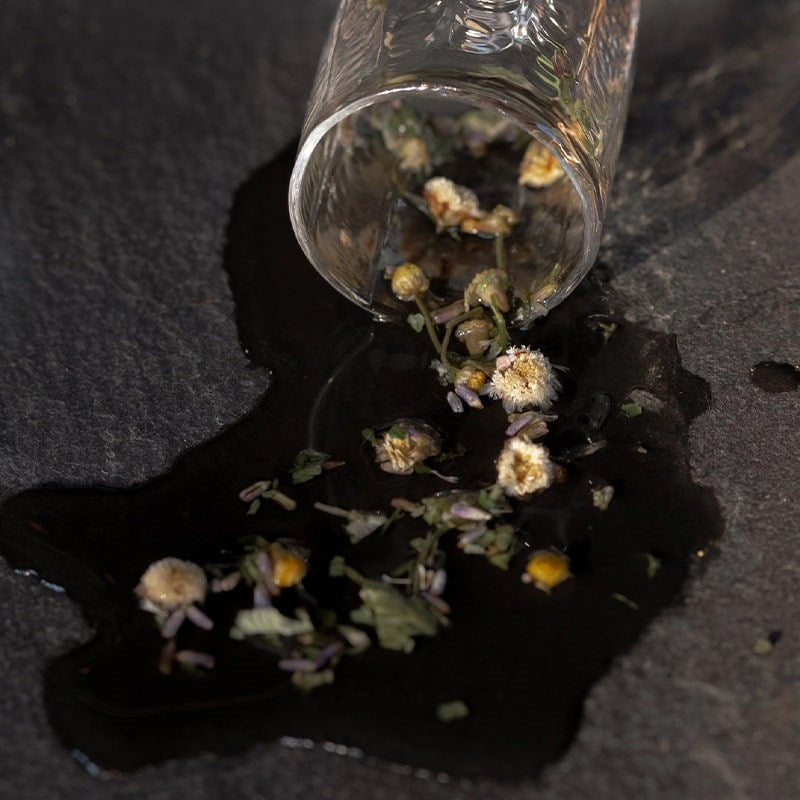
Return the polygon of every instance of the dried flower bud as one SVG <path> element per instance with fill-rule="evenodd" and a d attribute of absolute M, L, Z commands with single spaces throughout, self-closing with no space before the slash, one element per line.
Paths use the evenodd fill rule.
<path fill-rule="evenodd" d="M 475 319 L 466 321 L 457 326 L 455 332 L 456 339 L 463 343 L 470 355 L 482 355 L 488 346 L 490 339 L 490 323 L 484 319 Z"/>
<path fill-rule="evenodd" d="M 562 177 L 565 173 L 559 161 L 549 148 L 534 140 L 528 145 L 520 166 L 518 184 L 534 188 L 545 188 L 550 186 Z"/>
<path fill-rule="evenodd" d="M 427 458 L 439 455 L 441 451 L 440 438 L 433 428 L 425 424 L 408 420 L 399 420 L 378 437 L 375 446 L 377 464 L 383 471 L 393 474 L 408 475 L 413 473 L 415 467 Z"/>
<path fill-rule="evenodd" d="M 479 391 L 482 386 L 486 383 L 488 376 L 482 370 L 470 367 L 464 367 L 457 372 L 455 378 L 455 385 L 461 384 L 466 386 L 474 392 Z"/>
<path fill-rule="evenodd" d="M 465 310 L 480 304 L 489 307 L 494 303 L 501 312 L 506 314 L 510 309 L 508 294 L 509 283 L 507 274 L 504 270 L 496 269 L 488 269 L 476 274 L 464 292 L 464 304 Z"/>
<path fill-rule="evenodd" d="M 569 559 L 563 553 L 552 550 L 539 550 L 534 552 L 528 562 L 523 578 L 524 582 L 532 582 L 536 588 L 549 593 L 551 590 L 571 577 L 569 566 Z"/>
<path fill-rule="evenodd" d="M 443 177 L 435 177 L 426 182 L 423 191 L 423 195 L 440 232 L 446 228 L 458 226 L 467 218 L 483 216 L 477 196 L 472 190 L 456 184 L 452 181 Z"/>
<path fill-rule="evenodd" d="M 421 137 L 415 136 L 407 136 L 399 139 L 396 143 L 394 151 L 396 155 L 400 158 L 399 166 L 401 171 L 408 172 L 422 172 L 428 174 L 431 170 L 431 160 L 429 151 L 426 143 Z"/>
<path fill-rule="evenodd" d="M 462 221 L 460 228 L 463 233 L 475 235 L 502 236 L 507 236 L 511 234 L 513 226 L 519 224 L 519 217 L 512 209 L 503 205 L 498 205 L 490 212 L 485 212 L 481 215 L 476 217 L 470 217 Z"/>
<path fill-rule="evenodd" d="M 272 579 L 276 587 L 280 589 L 292 587 L 300 583 L 306 575 L 307 569 L 307 564 L 302 558 L 281 548 L 281 552 L 275 549 L 271 552 L 272 560 Z"/>
<path fill-rule="evenodd" d="M 408 262 L 395 267 L 391 275 L 391 285 L 392 291 L 398 299 L 405 302 L 413 299 L 417 296 L 425 293 L 429 287 L 429 280 L 421 268 L 415 264 Z"/>
<path fill-rule="evenodd" d="M 152 563 L 144 573 L 135 589 L 137 595 L 148 609 L 169 612 L 179 607 L 205 600 L 207 588 L 206 576 L 201 567 L 191 562 L 172 557 L 168 557 Z"/>
<path fill-rule="evenodd" d="M 546 489 L 553 483 L 554 475 L 553 465 L 549 458 L 548 450 L 540 444 L 534 443 L 523 437 L 515 437 L 507 439 L 497 461 L 497 482 L 509 496 L 522 497 Z"/>

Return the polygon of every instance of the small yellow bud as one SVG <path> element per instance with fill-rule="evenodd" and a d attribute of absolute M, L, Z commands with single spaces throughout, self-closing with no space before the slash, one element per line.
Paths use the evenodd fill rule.
<path fill-rule="evenodd" d="M 543 591 L 548 592 L 571 577 L 569 566 L 569 559 L 562 553 L 552 550 L 539 550 L 534 552 L 528 562 L 523 580 L 533 583 L 535 587 Z"/>
<path fill-rule="evenodd" d="M 307 570 L 307 566 L 304 560 L 298 556 L 288 553 L 276 557 L 272 565 L 273 575 L 273 581 L 276 587 L 281 589 L 291 587 L 300 583 L 306 575 Z"/>
<path fill-rule="evenodd" d="M 470 367 L 465 367 L 458 371 L 455 377 L 455 385 L 463 384 L 473 391 L 478 392 L 486 382 L 489 377 L 482 370 Z"/>
<path fill-rule="evenodd" d="M 396 297 L 402 301 L 409 301 L 426 292 L 429 287 L 429 280 L 421 268 L 415 264 L 408 262 L 396 267 L 391 275 L 391 288 Z"/>

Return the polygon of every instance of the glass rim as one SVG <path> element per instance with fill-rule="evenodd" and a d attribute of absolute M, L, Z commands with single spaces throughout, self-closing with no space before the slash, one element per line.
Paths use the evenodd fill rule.
<path fill-rule="evenodd" d="M 332 287 L 380 321 L 396 321 L 400 315 L 382 312 L 371 305 L 349 286 L 336 278 L 321 262 L 300 218 L 300 194 L 306 169 L 313 153 L 326 134 L 341 121 L 366 108 L 406 94 L 460 100 L 479 108 L 496 112 L 509 119 L 519 128 L 547 147 L 557 158 L 579 197 L 584 224 L 583 245 L 580 266 L 552 295 L 541 302 L 547 313 L 566 298 L 591 269 L 599 249 L 603 212 L 603 201 L 597 181 L 593 179 L 580 147 L 574 143 L 569 135 L 547 119 L 542 109 L 533 103 L 520 109 L 512 100 L 474 82 L 429 80 L 388 85 L 352 100 L 326 116 L 303 134 L 290 179 L 288 201 L 290 218 L 295 235 L 304 253 L 314 268 Z M 572 163 L 563 160 L 559 147 L 572 156 Z"/>

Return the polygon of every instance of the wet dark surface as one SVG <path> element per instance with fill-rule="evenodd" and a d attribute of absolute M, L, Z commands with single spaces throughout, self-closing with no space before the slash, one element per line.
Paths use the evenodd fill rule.
<path fill-rule="evenodd" d="M 800 385 L 800 368 L 788 363 L 765 361 L 755 364 L 751 369 L 751 379 L 756 386 L 768 393 L 779 393 L 795 391 Z"/>
<path fill-rule="evenodd" d="M 348 508 L 382 509 L 399 494 L 415 499 L 446 488 L 435 476 L 391 476 L 377 470 L 359 431 L 408 416 L 424 419 L 444 433 L 446 450 L 464 446 L 467 454 L 447 465 L 467 489 L 491 482 L 507 419 L 496 402 L 483 412 L 452 415 L 429 364 L 432 354 L 425 338 L 403 325 L 377 325 L 333 291 L 308 267 L 290 231 L 284 200 L 293 153 L 291 148 L 252 176 L 235 195 L 224 259 L 236 303 L 236 318 L 243 347 L 253 362 L 271 368 L 273 384 L 255 411 L 224 434 L 189 452 L 163 477 L 130 490 L 41 488 L 10 499 L 2 509 L 0 549 L 13 565 L 65 587 L 99 631 L 95 640 L 50 664 L 44 679 L 49 718 L 63 741 L 105 769 L 128 769 L 197 751 L 229 752 L 285 735 L 342 743 L 386 759 L 453 775 L 501 779 L 530 777 L 562 753 L 574 734 L 585 693 L 663 607 L 675 601 L 697 550 L 708 550 L 722 530 L 713 493 L 692 483 L 688 467 L 687 424 L 710 405 L 708 386 L 682 369 L 673 338 L 621 320 L 601 266 L 565 304 L 525 336 L 565 370 L 558 415 L 545 442 L 567 469 L 567 480 L 531 501 L 518 504 L 513 517 L 525 546 L 506 573 L 445 543 L 453 626 L 407 655 L 376 649 L 338 665 L 335 684 L 304 696 L 292 688 L 270 654 L 227 637 L 236 610 L 248 604 L 247 590 L 210 597 L 204 608 L 217 624 L 212 634 L 183 626 L 178 645 L 213 652 L 218 666 L 208 674 L 159 674 L 156 667 L 162 641 L 149 615 L 137 609 L 132 590 L 148 563 L 168 555 L 208 564 L 237 559 L 240 537 L 253 533 L 296 539 L 312 548 L 308 590 L 345 620 L 356 599 L 347 581 L 326 578 L 327 564 L 335 553 L 372 577 L 409 556 L 408 539 L 422 532 L 417 522 L 404 522 L 356 547 L 347 544 L 337 525 L 310 507 L 315 500 Z M 255 479 L 279 477 L 285 483 L 293 455 L 304 446 L 324 450 L 347 464 L 317 480 L 288 490 L 300 503 L 295 513 L 268 507 L 247 518 L 237 492 Z M 528 550 L 554 546 L 570 555 L 574 577 L 548 596 L 519 580 Z M 664 411 L 632 417 L 619 410 L 634 389 L 645 389 L 664 403 Z M 434 715 L 439 702 L 462 698 L 472 710 L 467 719 L 444 726 Z M 614 485 L 615 497 L 606 512 L 593 507 L 591 489 Z M 606 445 L 591 455 L 581 455 L 594 442 Z"/>
<path fill-rule="evenodd" d="M 530 800 L 686 800 L 800 796 L 800 771 L 796 751 L 800 697 L 800 565 L 797 536 L 800 437 L 796 393 L 768 394 L 752 383 L 749 369 L 761 360 L 800 364 L 800 285 L 797 274 L 800 170 L 798 95 L 800 8 L 794 0 L 696 0 L 644 0 L 631 113 L 606 220 L 602 253 L 613 289 L 624 296 L 624 319 L 674 335 L 684 367 L 709 383 L 714 403 L 689 428 L 692 476 L 715 491 L 726 529 L 708 569 L 684 584 L 678 603 L 663 611 L 587 695 L 578 732 L 566 754 L 535 781 L 504 784 L 425 781 L 390 765 L 340 757 L 329 748 L 255 743 L 239 755 L 182 757 L 101 783 L 88 760 L 70 752 L 55 734 L 42 700 L 45 669 L 95 635 L 76 603 L 0 563 L 0 767 L 5 795 L 33 800 L 92 798 L 319 800 Z M 0 29 L 0 491 L 5 499 L 34 487 L 135 486 L 177 467 L 191 488 L 190 448 L 215 437 L 254 408 L 265 391 L 264 369 L 249 368 L 237 341 L 232 300 L 221 265 L 231 198 L 241 182 L 297 134 L 335 0 L 298 4 L 169 0 L 155 5 L 93 0 L 7 0 Z M 783 637 L 768 656 L 754 653 L 754 643 L 780 629 Z M 127 586 L 116 597 L 130 604 Z"/>

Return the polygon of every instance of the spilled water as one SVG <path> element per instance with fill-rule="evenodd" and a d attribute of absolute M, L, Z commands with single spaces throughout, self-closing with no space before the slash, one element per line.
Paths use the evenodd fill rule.
<path fill-rule="evenodd" d="M 800 387 L 800 368 L 789 363 L 770 361 L 765 361 L 755 364 L 751 369 L 751 379 L 754 384 L 764 391 L 770 393 L 781 393 L 795 391 Z"/>
<path fill-rule="evenodd" d="M 630 647 L 653 617 L 677 598 L 697 551 L 706 550 L 722 531 L 719 513 L 712 492 L 691 482 L 688 463 L 687 426 L 710 403 L 706 384 L 681 368 L 674 338 L 623 322 L 600 269 L 528 335 L 555 363 L 566 367 L 558 415 L 545 444 L 567 468 L 568 480 L 518 508 L 515 520 L 529 549 L 553 546 L 569 553 L 574 577 L 548 595 L 520 582 L 524 553 L 504 572 L 477 558 L 447 549 L 452 626 L 408 655 L 378 649 L 340 662 L 335 683 L 303 696 L 295 690 L 269 654 L 226 635 L 242 596 L 211 595 L 204 608 L 217 625 L 210 634 L 185 625 L 180 646 L 214 652 L 218 666 L 208 674 L 180 671 L 164 677 L 156 668 L 162 641 L 151 617 L 138 609 L 132 590 L 147 564 L 168 554 L 211 564 L 238 552 L 240 536 L 259 533 L 298 539 L 312 547 L 309 589 L 343 614 L 353 601 L 352 590 L 326 577 L 329 557 L 340 552 L 363 572 L 374 575 L 405 557 L 414 526 L 398 525 L 354 549 L 339 532 L 339 523 L 310 509 L 315 500 L 347 508 L 381 509 L 398 494 L 416 499 L 447 487 L 431 475 L 391 476 L 377 470 L 359 431 L 402 417 L 420 417 L 441 429 L 450 448 L 463 444 L 467 454 L 449 466 L 466 488 L 492 481 L 506 420 L 498 404 L 459 417 L 452 414 L 428 365 L 432 355 L 425 339 L 404 326 L 378 325 L 327 287 L 304 260 L 290 230 L 284 201 L 293 152 L 288 151 L 256 173 L 236 192 L 224 255 L 242 344 L 254 363 L 271 369 L 273 384 L 256 410 L 225 433 L 185 454 L 167 475 L 129 490 L 37 488 L 9 500 L 0 511 L 0 552 L 14 565 L 64 587 L 97 629 L 95 639 L 46 667 L 45 696 L 51 722 L 64 743 L 104 769 L 132 770 L 144 764 L 205 750 L 226 753 L 284 736 L 339 742 L 385 759 L 458 776 L 506 779 L 530 777 L 565 751 L 579 724 L 583 697 L 616 656 Z M 309 446 L 332 454 L 347 465 L 289 491 L 300 503 L 295 513 L 267 507 L 247 517 L 238 490 L 259 478 L 284 478 L 296 452 Z M 436 720 L 437 704 L 458 698 L 470 705 L 470 717 L 447 725 Z M 634 416 L 621 410 L 635 389 L 646 390 L 664 405 Z M 610 484 L 617 490 L 606 512 L 593 506 L 591 489 Z M 586 456 L 586 445 L 602 441 L 607 445 Z"/>

